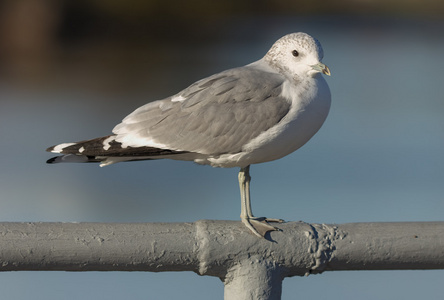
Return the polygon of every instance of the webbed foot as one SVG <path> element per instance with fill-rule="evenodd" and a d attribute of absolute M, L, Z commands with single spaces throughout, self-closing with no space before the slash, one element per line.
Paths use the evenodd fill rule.
<path fill-rule="evenodd" d="M 270 231 L 280 231 L 282 230 L 269 224 L 269 222 L 282 223 L 285 221 L 281 219 L 270 219 L 263 217 L 244 217 L 246 218 L 242 218 L 242 221 L 250 231 L 254 234 L 259 237 L 264 238 L 265 234 Z"/>

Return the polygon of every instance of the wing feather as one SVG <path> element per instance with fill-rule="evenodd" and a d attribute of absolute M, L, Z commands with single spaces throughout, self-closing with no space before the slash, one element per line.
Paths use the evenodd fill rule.
<path fill-rule="evenodd" d="M 117 142 L 121 142 L 124 146 L 137 147 L 156 146 L 163 145 L 166 149 L 193 152 L 210 155 L 218 155 L 226 153 L 236 153 L 242 150 L 242 146 L 246 144 L 261 133 L 276 125 L 289 111 L 291 103 L 281 96 L 283 83 L 285 79 L 277 73 L 266 72 L 249 66 L 228 70 L 199 81 L 176 95 L 163 100 L 152 102 L 137 109 L 113 129 Z M 171 101 L 174 97 L 180 101 Z"/>

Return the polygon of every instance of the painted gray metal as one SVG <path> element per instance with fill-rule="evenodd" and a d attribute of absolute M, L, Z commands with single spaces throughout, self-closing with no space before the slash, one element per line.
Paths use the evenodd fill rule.
<path fill-rule="evenodd" d="M 222 279 L 225 285 L 225 299 L 280 299 L 282 282 L 285 277 L 298 276 L 337 270 L 392 270 L 415 269 L 444 269 L 444 222 L 404 223 L 356 223 L 332 225 L 291 222 L 277 225 L 283 231 L 269 232 L 264 240 L 255 236 L 238 221 L 220 221 L 202 220 L 192 223 L 0 223 L 0 271 L 56 270 L 75 271 L 192 271 L 202 275 L 216 276 Z"/>

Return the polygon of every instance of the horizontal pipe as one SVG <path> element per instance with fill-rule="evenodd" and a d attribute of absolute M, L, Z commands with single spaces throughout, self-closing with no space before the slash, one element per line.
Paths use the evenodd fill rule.
<path fill-rule="evenodd" d="M 58 270 L 73 271 L 193 271 L 202 275 L 216 276 L 224 279 L 238 264 L 253 260 L 271 265 L 279 276 L 284 277 L 340 270 L 444 269 L 444 222 L 404 223 L 355 223 L 335 225 L 315 224 L 300 222 L 292 222 L 275 225 L 283 230 L 268 233 L 265 240 L 252 235 L 239 221 L 222 221 L 202 220 L 192 223 L 0 223 L 0 271 Z"/>

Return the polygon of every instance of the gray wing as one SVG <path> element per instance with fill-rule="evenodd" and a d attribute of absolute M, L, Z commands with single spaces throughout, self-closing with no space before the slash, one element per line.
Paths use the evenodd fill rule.
<path fill-rule="evenodd" d="M 260 70 L 249 66 L 224 71 L 195 83 L 178 94 L 163 100 L 152 102 L 136 110 L 115 127 L 113 131 L 116 135 L 116 141 L 122 142 L 123 146 L 137 147 L 148 146 L 179 151 L 185 151 L 213 155 L 240 152 L 243 146 L 263 132 L 277 124 L 288 112 L 291 105 L 289 101 L 280 96 L 284 79 L 281 75 Z"/>

